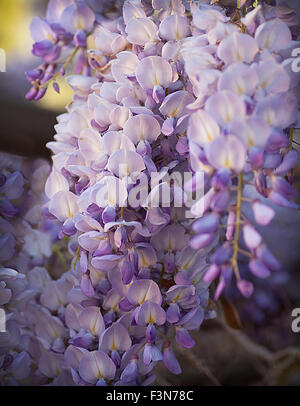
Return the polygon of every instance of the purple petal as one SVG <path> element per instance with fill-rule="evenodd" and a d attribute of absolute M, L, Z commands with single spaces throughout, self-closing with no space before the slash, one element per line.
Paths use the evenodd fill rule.
<path fill-rule="evenodd" d="M 125 298 L 120 301 L 119 306 L 120 310 L 124 312 L 127 312 L 133 309 L 134 307 L 129 301 L 127 298 Z"/>
<path fill-rule="evenodd" d="M 113 269 L 121 258 L 123 258 L 119 255 L 112 254 L 110 255 L 104 255 L 97 257 L 99 256 L 94 257 L 91 262 L 94 267 L 99 270 L 103 270 L 108 271 Z"/>
<path fill-rule="evenodd" d="M 143 358 L 145 365 L 149 365 L 151 362 L 151 361 L 155 362 L 160 361 L 163 359 L 162 355 L 160 351 L 155 345 L 147 344 L 146 344 L 144 349 Z"/>
<path fill-rule="evenodd" d="M 264 163 L 264 152 L 261 148 L 255 147 L 254 147 L 249 151 L 249 155 L 248 155 L 251 165 L 253 169 L 258 169 L 262 167 Z"/>
<path fill-rule="evenodd" d="M 174 125 L 175 121 L 174 118 L 170 117 L 165 120 L 162 126 L 162 133 L 167 136 L 169 136 L 173 134 L 174 132 Z"/>
<path fill-rule="evenodd" d="M 294 199 L 297 197 L 297 193 L 293 186 L 282 177 L 274 177 L 272 180 L 273 187 L 274 191 L 282 195 L 287 199 Z"/>
<path fill-rule="evenodd" d="M 33 87 L 26 93 L 25 98 L 28 100 L 34 100 L 37 95 L 38 91 L 38 88 L 37 87 Z"/>
<path fill-rule="evenodd" d="M 211 213 L 195 221 L 192 226 L 193 231 L 198 234 L 208 233 L 212 233 L 216 232 L 219 226 L 219 222 L 220 220 L 219 215 L 215 213 Z"/>
<path fill-rule="evenodd" d="M 293 209 L 297 209 L 298 207 L 298 205 L 297 204 L 286 199 L 284 196 L 277 192 L 273 191 L 272 190 L 268 196 L 268 197 L 272 202 L 279 206 Z"/>
<path fill-rule="evenodd" d="M 189 23 L 188 19 L 184 16 L 180 15 L 176 13 L 166 17 L 161 23 L 159 27 L 159 34 L 161 38 L 171 42 L 173 40 L 178 41 L 188 36 L 189 36 L 190 32 Z"/>
<path fill-rule="evenodd" d="M 226 167 L 225 169 L 221 169 L 217 171 L 215 175 L 213 177 L 210 185 L 216 189 L 218 189 L 222 190 L 228 187 L 230 180 L 230 172 Z"/>
<path fill-rule="evenodd" d="M 154 343 L 157 335 L 157 333 L 156 329 L 153 324 L 149 324 L 147 327 L 146 332 L 146 337 L 149 343 Z"/>
<path fill-rule="evenodd" d="M 229 241 L 232 241 L 234 237 L 235 230 L 236 216 L 236 211 L 234 210 L 230 210 L 229 213 L 227 221 L 226 235 L 226 239 Z"/>
<path fill-rule="evenodd" d="M 158 304 L 150 302 L 151 301 L 147 300 L 142 305 L 139 311 L 137 321 L 138 325 L 142 325 L 153 324 L 162 325 L 165 323 L 166 319 L 166 314 L 165 312 Z"/>
<path fill-rule="evenodd" d="M 227 209 L 228 205 L 230 201 L 230 193 L 227 189 L 224 190 L 214 194 L 211 200 L 210 205 L 211 209 L 214 211 L 222 212 L 223 210 Z"/>
<path fill-rule="evenodd" d="M 90 279 L 88 275 L 84 274 L 82 277 L 80 287 L 82 292 L 88 297 L 94 297 L 95 293 L 93 286 Z"/>
<path fill-rule="evenodd" d="M 188 129 L 187 132 L 188 138 L 190 142 L 193 142 L 201 146 L 203 146 L 208 143 L 212 141 L 218 137 L 220 133 L 220 130 L 218 125 L 214 119 L 212 114 L 207 114 L 209 113 L 203 110 L 198 110 L 190 116 Z"/>
<path fill-rule="evenodd" d="M 295 123 L 297 119 L 297 101 L 294 95 L 290 91 L 285 93 L 275 93 L 263 98 L 261 101 L 259 101 L 254 111 L 254 114 L 263 119 L 271 126 L 275 128 L 282 129 L 287 128 Z"/>
<path fill-rule="evenodd" d="M 131 347 L 132 342 L 128 332 L 126 328 L 120 323 L 113 323 L 112 326 L 105 330 L 101 338 L 99 348 L 101 351 L 108 352 L 115 350 L 120 351 L 121 353 L 127 350 Z"/>
<path fill-rule="evenodd" d="M 102 219 L 104 223 L 104 224 L 115 221 L 116 217 L 116 211 L 115 207 L 111 206 L 108 206 L 103 210 L 102 215 Z"/>
<path fill-rule="evenodd" d="M 135 357 L 134 359 L 130 361 L 123 371 L 121 375 L 121 380 L 126 383 L 132 382 L 136 380 L 138 376 L 138 370 L 137 361 Z"/>
<path fill-rule="evenodd" d="M 85 353 L 85 350 L 81 348 L 76 347 L 72 345 L 69 345 L 64 354 L 64 359 L 67 365 L 76 370 L 78 370 L 80 361 Z"/>
<path fill-rule="evenodd" d="M 77 230 L 72 219 L 67 219 L 64 223 L 62 227 L 62 230 L 64 234 L 68 237 L 72 236 L 73 235 L 77 232 Z"/>
<path fill-rule="evenodd" d="M 0 201 L 0 213 L 1 215 L 6 217 L 11 218 L 17 215 L 18 211 L 18 209 L 14 207 L 10 201 L 5 197 L 4 199 Z"/>
<path fill-rule="evenodd" d="M 212 261 L 217 265 L 221 265 L 225 263 L 226 262 L 228 262 L 232 254 L 232 249 L 228 247 L 223 246 L 219 248 L 218 248 L 212 257 Z"/>
<path fill-rule="evenodd" d="M 180 311 L 179 306 L 175 303 L 171 303 L 167 310 L 166 315 L 167 321 L 170 323 L 174 323 L 178 322 L 178 321 L 180 317 Z"/>
<path fill-rule="evenodd" d="M 34 43 L 32 52 L 35 56 L 42 57 L 43 57 L 49 54 L 53 51 L 54 47 L 51 41 L 50 41 L 46 39 L 39 42 Z"/>
<path fill-rule="evenodd" d="M 136 76 L 139 83 L 143 89 L 152 89 L 156 86 L 168 87 L 172 83 L 173 77 L 173 73 L 171 65 L 163 58 L 159 56 L 148 56 L 150 57 L 143 58 L 138 64 L 136 71 Z"/>
<path fill-rule="evenodd" d="M 164 364 L 169 371 L 176 375 L 180 374 L 182 371 L 180 366 L 178 362 L 172 349 L 170 344 L 166 344 L 166 345 L 163 352 L 163 360 Z"/>
<path fill-rule="evenodd" d="M 129 118 L 126 122 L 124 126 L 124 133 L 135 145 L 142 141 L 147 141 L 150 143 L 154 142 L 157 139 L 161 132 L 161 129 L 158 121 L 154 117 L 149 114 L 139 114 Z"/>
<path fill-rule="evenodd" d="M 271 252 L 265 245 L 261 245 L 263 246 L 258 247 L 256 251 L 257 257 L 265 264 L 267 268 L 271 269 L 273 271 L 279 271 L 280 267 L 280 263 L 278 261 Z"/>
<path fill-rule="evenodd" d="M 36 42 L 40 42 L 46 39 L 50 42 L 49 39 L 50 37 L 52 43 L 56 41 L 56 36 L 54 32 L 51 28 L 47 21 L 39 17 L 35 17 L 32 21 L 30 25 L 30 29 L 31 35 L 34 41 Z"/>
<path fill-rule="evenodd" d="M 195 342 L 188 332 L 185 328 L 176 328 L 176 340 L 179 344 L 185 348 L 192 348 L 195 344 Z"/>
<path fill-rule="evenodd" d="M 268 140 L 268 142 L 266 146 L 266 151 L 270 153 L 274 153 L 279 152 L 281 148 L 286 148 L 289 146 L 289 142 L 288 138 L 284 133 L 275 131 L 277 132 L 271 134 Z"/>
<path fill-rule="evenodd" d="M 291 33 L 288 26 L 284 22 L 277 18 L 275 18 L 260 25 L 257 29 L 255 33 L 255 39 L 260 49 L 267 49 L 271 52 L 275 52 L 287 47 L 290 42 L 292 38 Z"/>
<path fill-rule="evenodd" d="M 151 20 L 147 18 L 132 18 L 126 26 L 127 40 L 131 43 L 137 45 L 144 46 L 150 41 L 154 41 L 158 39 L 157 33 L 158 29 L 155 23 Z"/>
<path fill-rule="evenodd" d="M 249 63 L 253 61 L 253 59 L 259 50 L 255 40 L 249 35 L 241 33 L 235 32 L 226 38 L 222 40 L 219 46 L 217 51 L 218 57 L 222 60 L 228 65 L 234 62 L 244 62 Z"/>
<path fill-rule="evenodd" d="M 128 289 L 127 298 L 131 304 L 136 305 L 141 305 L 147 300 L 160 305 L 162 301 L 160 290 L 157 284 L 153 281 L 148 279 L 142 280 L 137 280 L 132 283 Z"/>
<path fill-rule="evenodd" d="M 86 33 L 82 30 L 77 30 L 74 36 L 74 42 L 76 47 L 86 47 L 87 42 L 87 38 Z"/>
<path fill-rule="evenodd" d="M 244 146 L 240 140 L 236 136 L 228 135 L 227 137 L 221 136 L 217 138 L 209 144 L 207 146 L 205 150 L 206 154 L 208 160 L 211 165 L 218 169 L 226 168 L 230 170 L 234 170 L 239 173 L 243 168 L 245 164 L 246 160 L 246 151 Z"/>
<path fill-rule="evenodd" d="M 104 378 L 110 380 L 114 379 L 116 370 L 116 367 L 112 360 L 106 354 L 101 351 L 93 351 L 84 355 L 81 360 L 79 366 L 79 372 L 81 377 L 88 383 L 95 384 L 99 379 Z"/>
<path fill-rule="evenodd" d="M 143 361 L 145 365 L 150 365 L 150 364 L 152 360 L 152 345 L 149 343 L 148 343 L 144 346 L 143 355 Z"/>
<path fill-rule="evenodd" d="M 298 161 L 299 155 L 298 151 L 294 150 L 291 150 L 285 155 L 281 164 L 275 169 L 274 173 L 277 174 L 284 174 L 294 167 Z"/>
<path fill-rule="evenodd" d="M 128 285 L 132 280 L 134 273 L 134 269 L 130 262 L 128 261 L 124 261 L 121 266 L 122 280 L 125 285 Z"/>
<path fill-rule="evenodd" d="M 254 214 L 255 221 L 259 224 L 265 226 L 269 224 L 272 220 L 275 214 L 275 211 L 270 207 L 262 203 L 258 200 L 256 200 L 252 205 L 252 207 Z"/>
<path fill-rule="evenodd" d="M 0 260 L 2 261 L 6 261 L 12 258 L 14 254 L 15 251 L 16 241 L 14 237 L 11 233 L 6 233 L 0 236 Z"/>
<path fill-rule="evenodd" d="M 214 300 L 218 300 L 221 295 L 223 292 L 226 286 L 226 284 L 224 280 L 225 279 L 221 277 L 217 286 L 216 289 L 214 297 Z"/>
<path fill-rule="evenodd" d="M 203 277 L 204 282 L 209 283 L 216 279 L 220 274 L 220 269 L 216 264 L 212 264 L 205 273 L 204 278 Z"/>
<path fill-rule="evenodd" d="M 82 0 L 78 2 L 74 3 L 64 9 L 63 13 L 61 15 L 60 22 L 63 27 L 67 31 L 73 33 L 80 29 L 84 30 L 86 32 L 90 32 L 94 26 L 95 16 L 93 12 Z"/>
<path fill-rule="evenodd" d="M 250 282 L 245 280 L 241 280 L 237 282 L 237 286 L 240 292 L 241 292 L 244 297 L 249 298 L 252 294 L 254 290 L 253 284 Z"/>
<path fill-rule="evenodd" d="M 104 329 L 104 323 L 102 315 L 99 308 L 95 306 L 89 306 L 80 312 L 78 316 L 80 327 L 92 333 L 93 335 L 98 336 L 101 334 Z"/>
<path fill-rule="evenodd" d="M 261 236 L 250 224 L 246 224 L 243 228 L 243 235 L 245 243 L 246 244 L 248 248 L 253 249 L 257 248 L 260 244 L 262 242 L 262 238 Z"/>
<path fill-rule="evenodd" d="M 249 262 L 249 268 L 252 273 L 256 276 L 260 278 L 266 278 L 270 276 L 270 270 L 261 262 L 258 260 L 254 259 Z"/>
<path fill-rule="evenodd" d="M 190 245 L 194 250 L 198 250 L 199 249 L 204 248 L 212 244 L 215 238 L 215 234 L 214 233 L 212 234 L 203 233 L 194 237 L 190 240 Z"/>

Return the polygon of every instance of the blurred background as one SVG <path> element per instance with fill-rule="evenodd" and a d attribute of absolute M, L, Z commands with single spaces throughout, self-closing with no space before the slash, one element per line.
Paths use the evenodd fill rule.
<path fill-rule="evenodd" d="M 71 89 L 61 79 L 61 94 L 55 93 L 51 86 L 48 90 L 46 96 L 38 102 L 27 102 L 24 97 L 30 86 L 25 77 L 24 71 L 35 68 L 40 61 L 31 54 L 32 44 L 29 28 L 32 18 L 37 15 L 44 17 L 48 1 L 42 0 L 0 0 L 0 47 L 6 52 L 6 72 L 0 72 L 0 117 L 1 122 L 0 137 L 0 148 L 5 151 L 29 156 L 50 157 L 50 153 L 45 147 L 46 142 L 50 140 L 54 134 L 55 117 L 64 110 L 64 106 L 71 100 L 72 94 Z"/>
<path fill-rule="evenodd" d="M 283 272 L 281 276 L 276 275 L 272 282 L 261 283 L 254 297 L 249 302 L 236 296 L 236 292 L 227 292 L 227 296 L 218 305 L 218 316 L 216 320 L 205 322 L 200 331 L 193 334 L 197 344 L 193 351 L 176 348 L 184 373 L 177 377 L 167 373 L 165 369 L 159 367 L 157 384 L 234 385 L 300 385 L 300 334 L 293 333 L 291 329 L 291 310 L 296 307 L 300 308 L 300 212 L 277 209 L 277 217 L 263 233 L 272 250 L 283 265 Z M 30 86 L 23 72 L 38 66 L 39 60 L 31 54 L 32 43 L 29 30 L 30 21 L 35 15 L 44 16 L 48 0 L 0 0 L 0 47 L 6 51 L 6 72 L 0 72 L 0 150 L 29 157 L 43 157 L 50 160 L 50 153 L 44 145 L 54 136 L 55 117 L 63 111 L 66 104 L 71 100 L 72 94 L 71 89 L 64 83 L 60 83 L 61 91 L 60 95 L 49 89 L 46 96 L 39 102 L 27 102 L 24 97 Z M 299 191 L 300 165 L 295 170 L 295 184 Z M 294 138 L 300 144 L 299 132 L 295 131 Z"/>

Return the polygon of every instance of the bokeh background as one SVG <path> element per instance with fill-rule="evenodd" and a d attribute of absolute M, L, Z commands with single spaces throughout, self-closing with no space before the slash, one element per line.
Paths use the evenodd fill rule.
<path fill-rule="evenodd" d="M 200 331 L 193 334 L 197 344 L 193 351 L 177 348 L 178 357 L 183 367 L 183 374 L 177 377 L 167 373 L 164 368 L 158 368 L 158 384 L 175 385 L 179 384 L 212 385 L 300 385 L 300 333 L 296 334 L 291 331 L 291 310 L 296 307 L 300 308 L 300 212 L 277 209 L 277 217 L 263 233 L 271 248 L 283 265 L 289 276 L 288 280 L 277 283 L 276 290 L 278 301 L 276 305 L 264 300 L 262 295 L 259 311 L 263 307 L 264 317 L 251 317 L 257 310 L 257 304 L 253 302 L 246 303 L 233 295 L 217 304 L 218 316 L 216 320 L 205 322 Z M 64 107 L 72 98 L 72 91 L 64 82 L 60 83 L 61 91 L 60 96 L 50 88 L 45 96 L 40 102 L 27 102 L 24 97 L 29 87 L 23 71 L 34 68 L 39 62 L 31 53 L 32 42 L 30 37 L 29 26 L 31 20 L 35 15 L 44 16 L 47 4 L 47 0 L 0 0 L 0 47 L 6 51 L 6 73 L 0 72 L 0 150 L 29 157 L 43 157 L 50 160 L 50 153 L 44 145 L 53 138 L 56 115 L 64 111 Z M 300 164 L 295 170 L 295 185 L 300 192 Z M 294 136 L 296 142 L 300 143 L 300 135 L 297 129 Z M 269 289 L 268 281 L 261 288 L 263 292 Z M 294 147 L 299 148 L 295 142 Z"/>
<path fill-rule="evenodd" d="M 46 96 L 38 102 L 29 103 L 23 98 L 30 86 L 25 77 L 24 72 L 37 66 L 40 61 L 31 54 L 32 42 L 29 30 L 30 22 L 35 15 L 44 16 L 48 1 L 43 0 L 0 0 L 0 47 L 6 51 L 6 73 L 0 72 L 0 117 L 1 122 L 0 137 L 0 148 L 5 151 L 29 156 L 50 157 L 50 153 L 45 147 L 45 143 L 54 136 L 53 126 L 58 113 L 63 111 L 65 105 L 71 100 L 72 95 L 71 88 L 61 79 L 61 95 L 57 95 L 51 87 L 47 92 Z"/>

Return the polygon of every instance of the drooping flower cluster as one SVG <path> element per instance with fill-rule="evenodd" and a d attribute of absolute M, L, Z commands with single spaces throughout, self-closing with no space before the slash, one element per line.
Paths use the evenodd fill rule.
<path fill-rule="evenodd" d="M 266 197 L 279 206 L 297 208 L 296 204 L 292 201 L 296 194 L 289 181 L 285 179 L 297 162 L 298 152 L 291 148 L 291 143 L 287 134 L 287 128 L 292 127 L 297 121 L 297 101 L 294 95 L 289 91 L 292 86 L 287 67 L 292 63 L 291 57 L 285 60 L 284 56 L 292 47 L 290 30 L 284 22 L 277 18 L 268 20 L 257 26 L 254 21 L 259 10 L 255 9 L 242 20 L 242 30 L 248 33 L 238 31 L 236 26 L 230 25 L 231 33 L 221 40 L 214 52 L 206 52 L 211 58 L 202 71 L 190 72 L 191 81 L 195 81 L 194 88 L 201 85 L 204 76 L 209 74 L 211 79 L 208 98 L 206 89 L 198 94 L 197 111 L 191 115 L 188 131 L 189 144 L 192 151 L 194 170 L 200 167 L 207 173 L 207 193 L 192 209 L 192 213 L 196 215 L 202 213 L 203 208 L 210 213 L 194 223 L 194 230 L 198 234 L 192 241 L 193 248 L 203 248 L 209 245 L 214 239 L 220 223 L 227 215 L 226 240 L 211 258 L 212 264 L 204 277 L 207 282 L 219 277 L 216 295 L 218 299 L 234 271 L 239 289 L 246 298 L 252 294 L 253 285 L 240 277 L 237 260 L 239 253 L 249 258 L 249 271 L 260 279 L 268 277 L 271 271 L 278 271 L 281 266 L 265 245 L 254 224 L 265 226 L 271 222 L 276 212 L 266 204 Z M 209 47 L 217 41 L 216 34 L 220 35 L 219 28 L 221 18 L 219 14 L 218 22 L 207 28 L 206 22 L 194 20 L 197 27 L 207 33 Z M 239 232 L 241 228 L 245 249 L 239 248 Z M 253 199 L 253 193 L 246 190 L 254 186 L 257 192 Z M 251 211 L 254 222 L 248 220 Z M 235 190 L 237 197 L 233 197 Z M 251 210 L 247 206 L 251 203 Z"/>
<path fill-rule="evenodd" d="M 268 225 L 275 211 L 266 204 L 267 199 L 281 206 L 295 208 L 291 171 L 299 155 L 291 147 L 287 133 L 296 121 L 296 100 L 290 91 L 296 80 L 291 74 L 291 51 L 293 46 L 290 29 L 282 20 L 273 16 L 269 8 L 258 6 L 242 19 L 228 14 L 220 7 L 178 0 L 125 1 L 120 18 L 96 21 L 93 36 L 93 48 L 88 48 L 90 77 L 74 74 L 67 79 L 74 91 L 74 98 L 66 113 L 59 116 L 54 141 L 47 144 L 53 153 L 53 168 L 44 188 L 49 201 L 44 208 L 44 214 L 61 222 L 59 238 L 68 238 L 73 259 L 69 272 L 43 290 L 41 297 L 42 311 L 57 327 L 45 339 L 49 345 L 47 355 L 55 371 L 69 371 L 75 383 L 81 385 L 123 385 L 150 384 L 156 377 L 151 373 L 157 361 L 163 360 L 166 367 L 176 374 L 182 372 L 172 349 L 172 339 L 188 349 L 195 345 L 189 331 L 198 330 L 203 320 L 214 316 L 209 299 L 209 284 L 218 277 L 215 299 L 219 297 L 234 275 L 239 289 L 247 298 L 254 290 L 246 275 L 241 275 L 238 263 L 240 254 L 249 259 L 249 272 L 263 279 L 281 266 L 265 245 L 254 224 Z M 192 195 L 203 188 L 205 194 L 191 206 Z M 192 175 L 186 183 L 179 182 L 185 172 Z M 246 189 L 258 191 L 255 197 Z"/>
<path fill-rule="evenodd" d="M 35 56 L 42 58 L 42 63 L 36 68 L 25 73 L 28 81 L 33 85 L 26 95 L 27 100 L 40 100 L 45 94 L 50 83 L 56 92 L 60 92 L 58 81 L 59 76 L 64 76 L 70 64 L 74 63 L 74 73 L 91 76 L 91 68 L 89 64 L 89 56 L 87 52 L 87 42 L 96 25 L 96 22 L 100 22 L 106 13 L 114 15 L 118 13 L 121 2 L 110 0 L 101 1 L 93 0 L 50 0 L 48 5 L 46 18 L 36 17 L 33 20 L 30 27 L 31 35 L 34 41 L 32 52 Z M 94 66 L 102 66 L 103 61 L 91 57 L 91 61 Z"/>
<path fill-rule="evenodd" d="M 42 218 L 40 208 L 45 202 L 44 188 L 46 179 L 49 173 L 49 164 L 42 160 L 36 160 L 32 162 L 23 158 L 1 153 L 0 158 L 1 165 L 0 210 L 0 294 L 1 317 L 0 348 L 0 385 L 32 384 L 43 384 L 48 383 L 48 378 L 56 378 L 56 372 L 51 376 L 46 371 L 55 370 L 48 351 L 57 334 L 56 331 L 62 330 L 62 323 L 43 308 L 50 286 L 63 285 L 63 282 L 52 282 L 52 276 L 47 269 L 54 265 L 51 258 L 53 245 L 56 239 L 57 229 L 55 222 L 49 223 Z"/>

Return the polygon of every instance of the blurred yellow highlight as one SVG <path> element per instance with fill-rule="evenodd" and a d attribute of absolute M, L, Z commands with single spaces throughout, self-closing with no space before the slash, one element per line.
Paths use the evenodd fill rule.
<path fill-rule="evenodd" d="M 47 2 L 44 2 L 45 6 L 44 13 L 37 11 L 37 7 L 41 8 L 41 2 L 36 0 L 0 0 L 0 47 L 6 51 L 7 57 L 7 70 L 14 66 L 23 66 L 28 68 L 28 60 L 30 57 L 30 68 L 34 69 L 40 62 L 39 58 L 31 57 L 32 41 L 30 34 L 29 26 L 32 19 L 38 14 L 45 16 Z M 51 84 L 44 98 L 36 103 L 43 108 L 58 111 L 62 111 L 67 104 L 71 101 L 73 93 L 72 89 L 68 86 L 64 78 L 60 78 L 58 81 L 60 88 L 60 94 L 56 93 Z M 30 84 L 27 85 L 29 90 Z"/>

